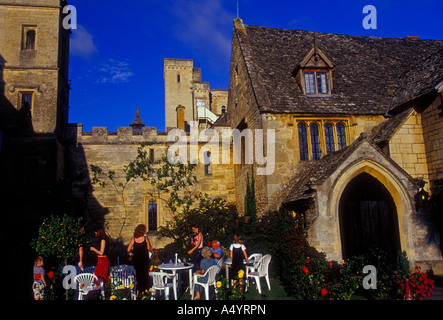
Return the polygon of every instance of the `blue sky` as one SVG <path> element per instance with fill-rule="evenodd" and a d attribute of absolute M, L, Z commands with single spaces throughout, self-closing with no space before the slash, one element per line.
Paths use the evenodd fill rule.
<path fill-rule="evenodd" d="M 116 131 L 118 126 L 128 126 L 134 118 L 137 106 L 139 106 L 142 120 L 149 126 L 155 126 L 160 131 L 164 131 L 164 101 L 163 58 L 176 58 L 193 59 L 202 68 L 202 80 L 210 82 L 212 88 L 228 88 L 230 50 L 233 20 L 237 15 L 236 0 L 70 0 L 68 4 L 76 6 L 78 28 L 71 33 L 70 76 L 72 89 L 70 95 L 70 123 L 83 123 L 83 131 L 91 131 L 92 126 L 107 126 L 109 131 Z M 443 30 L 441 26 L 441 13 L 443 9 L 443 0 L 423 0 L 419 1 L 405 0 L 349 0 L 325 1 L 239 0 L 239 15 L 245 24 L 261 26 L 354 35 L 402 38 L 408 35 L 416 35 L 423 39 L 443 39 Z M 377 29 L 364 29 L 362 23 L 366 15 L 362 12 L 365 5 L 374 5 L 377 11 Z"/>

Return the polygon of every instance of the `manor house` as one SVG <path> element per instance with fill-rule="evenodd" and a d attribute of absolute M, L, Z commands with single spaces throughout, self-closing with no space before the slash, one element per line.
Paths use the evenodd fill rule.
<path fill-rule="evenodd" d="M 164 58 L 165 108 L 165 133 L 143 123 L 143 115 L 149 112 L 147 108 L 134 109 L 135 121 L 109 133 L 106 127 L 93 127 L 91 132 L 84 132 L 81 124 L 69 124 L 67 119 L 69 84 L 67 80 L 69 33 L 61 27 L 63 0 L 27 1 L 18 6 L 15 1 L 0 0 L 0 29 L 12 31 L 0 35 L 1 61 L 1 156 L 2 192 L 7 202 L 14 204 L 12 221 L 22 215 L 30 216 L 30 210 L 49 213 L 47 198 L 55 203 L 63 197 L 67 209 L 105 226 L 112 237 L 127 244 L 137 223 L 146 223 L 153 245 L 159 247 L 167 242 L 156 238 L 156 230 L 172 218 L 159 193 L 157 197 L 150 184 L 137 179 L 122 190 L 119 183 L 124 183 L 123 167 L 137 155 L 137 147 L 147 143 L 151 159 L 160 159 L 174 142 L 168 140 L 168 133 L 178 127 L 188 134 L 194 123 L 201 131 L 209 128 L 221 133 L 223 129 L 262 129 L 265 136 L 257 142 L 266 154 L 274 153 L 273 170 L 257 175 L 256 170 L 267 165 L 260 162 L 248 163 L 243 156 L 248 146 L 241 142 L 242 159 L 239 163 L 214 160 L 213 153 L 206 153 L 211 162 L 197 164 L 196 173 L 199 181 L 196 190 L 220 197 L 236 205 L 239 212 L 243 216 L 247 175 L 254 174 L 257 205 L 260 215 L 268 211 L 284 208 L 304 217 L 304 225 L 310 243 L 332 260 L 338 261 L 362 252 L 372 245 L 394 254 L 404 250 L 412 262 L 432 267 L 436 273 L 443 273 L 440 239 L 441 229 L 443 163 L 443 40 L 424 40 L 411 36 L 400 39 L 375 38 L 253 26 L 247 25 L 239 18 L 234 19 L 228 89 L 211 89 L 209 82 L 202 82 L 200 69 L 190 60 Z M 113 182 L 91 188 L 91 163 L 114 173 Z M 16 196 L 25 190 L 29 201 L 21 201 Z M 270 132 L 275 136 L 271 145 L 266 135 Z M 29 218 L 37 222 L 39 215 Z"/>

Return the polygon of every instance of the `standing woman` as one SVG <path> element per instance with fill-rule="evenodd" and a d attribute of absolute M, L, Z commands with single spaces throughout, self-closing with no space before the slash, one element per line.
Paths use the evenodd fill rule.
<path fill-rule="evenodd" d="M 147 293 L 149 288 L 149 253 L 152 249 L 149 239 L 146 235 L 147 227 L 143 224 L 139 224 L 134 231 L 134 235 L 131 239 L 127 249 L 127 251 L 130 255 L 132 250 L 132 259 L 133 265 L 136 271 L 137 291 L 137 297 L 140 292 Z"/>
<path fill-rule="evenodd" d="M 95 236 L 99 245 L 99 249 L 92 247 L 89 249 L 97 254 L 97 264 L 94 273 L 99 279 L 103 281 L 105 285 L 108 284 L 109 278 L 109 260 L 108 256 L 109 250 L 109 239 L 105 232 L 102 228 L 98 228 L 95 232 Z"/>
<path fill-rule="evenodd" d="M 194 245 L 192 249 L 188 251 L 188 254 L 192 254 L 194 251 L 195 253 L 193 261 L 194 266 L 194 270 L 198 270 L 199 265 L 202 258 L 201 252 L 203 247 L 203 236 L 199 229 L 199 225 L 194 225 L 193 227 L 192 225 L 192 230 L 195 235 L 192 239 L 191 241 L 191 245 Z"/>

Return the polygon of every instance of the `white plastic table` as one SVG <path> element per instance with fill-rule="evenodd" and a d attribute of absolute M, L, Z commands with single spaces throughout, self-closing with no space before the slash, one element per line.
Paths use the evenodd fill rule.
<path fill-rule="evenodd" d="M 174 276 L 176 275 L 177 271 L 188 270 L 189 278 L 189 283 L 191 289 L 192 287 L 192 268 L 195 266 L 191 263 L 187 264 L 181 263 L 176 263 L 178 264 L 172 263 L 164 263 L 160 265 L 159 264 L 158 269 L 166 271 L 171 271 Z M 179 288 L 180 286 L 180 281 L 179 283 Z"/>

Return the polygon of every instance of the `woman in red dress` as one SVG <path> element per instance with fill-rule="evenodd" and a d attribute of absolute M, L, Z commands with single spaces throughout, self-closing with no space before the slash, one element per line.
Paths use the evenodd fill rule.
<path fill-rule="evenodd" d="M 90 247 L 90 250 L 94 252 L 98 255 L 97 260 L 97 264 L 94 273 L 99 279 L 103 281 L 105 285 L 108 284 L 109 278 L 109 260 L 108 256 L 109 248 L 109 239 L 104 230 L 100 228 L 95 231 L 96 240 L 99 245 L 99 249 L 93 248 L 95 247 Z"/>

